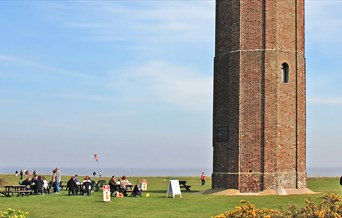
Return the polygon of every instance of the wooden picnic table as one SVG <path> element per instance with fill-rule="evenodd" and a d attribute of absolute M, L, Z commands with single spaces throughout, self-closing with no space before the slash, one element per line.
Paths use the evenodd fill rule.
<path fill-rule="evenodd" d="M 2 194 L 7 197 L 14 196 L 12 195 L 17 194 L 17 196 L 22 195 L 22 196 L 27 195 L 32 193 L 32 190 L 27 190 L 27 186 L 23 185 L 5 185 L 7 186 L 3 186 L 4 190 L 0 192 Z"/>
<path fill-rule="evenodd" d="M 126 187 L 126 191 L 128 192 L 132 192 L 133 184 L 127 184 Z M 119 191 L 120 189 L 121 184 L 120 186 L 120 184 L 116 184 L 116 186 L 118 189 Z"/>
<path fill-rule="evenodd" d="M 180 186 L 181 188 L 185 188 L 187 191 L 191 191 L 190 187 L 191 188 L 192 187 L 186 184 L 188 182 L 184 181 L 179 181 Z"/>
<path fill-rule="evenodd" d="M 133 184 L 128 184 L 127 183 L 126 188 L 132 188 L 133 186 Z M 120 188 L 120 184 L 116 184 L 116 187 Z"/>

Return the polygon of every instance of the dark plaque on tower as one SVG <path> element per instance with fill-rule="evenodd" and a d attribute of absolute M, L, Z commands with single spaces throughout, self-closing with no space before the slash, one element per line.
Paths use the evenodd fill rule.
<path fill-rule="evenodd" d="M 226 127 L 221 127 L 217 129 L 217 141 L 220 142 L 224 142 L 228 141 L 228 128 Z"/>

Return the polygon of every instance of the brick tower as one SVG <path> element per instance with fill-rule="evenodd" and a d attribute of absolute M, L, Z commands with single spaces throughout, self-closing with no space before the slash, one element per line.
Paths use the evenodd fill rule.
<path fill-rule="evenodd" d="M 269 189 L 297 189 L 306 187 L 306 104 L 305 81 L 304 30 L 304 0 L 216 0 L 216 39 L 214 69 L 213 141 L 213 161 L 212 188 L 237 189 L 241 192 L 257 192 Z"/>

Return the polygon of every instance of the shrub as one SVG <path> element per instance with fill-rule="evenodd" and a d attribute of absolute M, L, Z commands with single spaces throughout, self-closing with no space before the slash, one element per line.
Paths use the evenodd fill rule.
<path fill-rule="evenodd" d="M 342 216 L 342 201 L 340 197 L 338 195 L 334 194 L 324 194 L 323 196 L 318 199 L 322 199 L 321 200 L 319 204 L 315 204 L 310 198 L 306 200 L 305 199 L 306 206 L 302 207 L 304 208 L 297 209 L 294 204 L 289 205 L 289 210 L 287 214 L 293 217 L 330 217 L 341 218 Z"/>
<path fill-rule="evenodd" d="M 215 218 L 257 218 L 262 217 L 267 218 L 290 217 L 296 217 L 300 218 L 303 217 L 322 218 L 327 217 L 342 218 L 342 200 L 338 195 L 334 194 L 324 194 L 323 197 L 320 197 L 321 201 L 319 204 L 315 204 L 310 198 L 305 201 L 306 205 L 302 208 L 297 208 L 296 204 L 290 203 L 287 211 L 281 210 L 279 211 L 271 209 L 266 208 L 258 209 L 252 204 L 248 202 L 241 201 L 239 206 L 235 207 L 235 209 L 215 216 Z"/>
<path fill-rule="evenodd" d="M 16 210 L 11 208 L 8 208 L 6 212 L 4 212 L 0 211 L 0 218 L 27 218 L 28 216 L 28 212 L 25 212 L 20 210 Z"/>
<path fill-rule="evenodd" d="M 258 209 L 252 204 L 243 200 L 242 199 L 239 206 L 235 207 L 235 209 L 230 211 L 226 211 L 226 212 L 217 216 L 214 217 L 217 218 L 241 218 L 252 217 L 250 218 L 259 217 L 283 217 L 283 213 L 272 209 L 262 208 L 263 209 Z"/>

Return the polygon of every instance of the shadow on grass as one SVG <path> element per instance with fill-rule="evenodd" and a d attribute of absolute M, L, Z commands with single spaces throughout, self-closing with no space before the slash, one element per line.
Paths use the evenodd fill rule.
<path fill-rule="evenodd" d="M 165 193 L 166 195 L 167 190 L 153 190 L 149 191 L 145 191 L 142 193 L 146 192 L 144 193 Z M 200 192 L 200 190 L 196 190 L 188 191 L 181 190 L 182 193 L 196 193 Z"/>
<path fill-rule="evenodd" d="M 166 190 L 152 190 L 150 191 L 146 190 L 148 191 L 143 191 L 143 193 L 165 193 L 168 191 Z"/>

